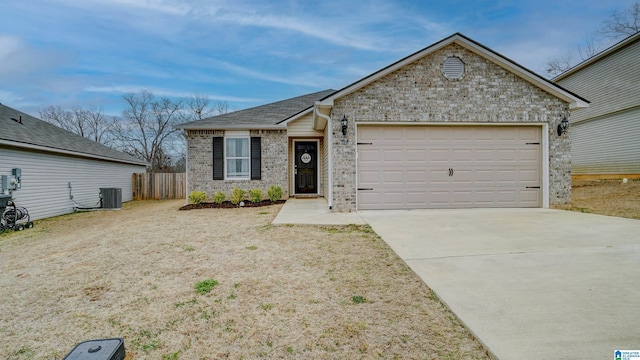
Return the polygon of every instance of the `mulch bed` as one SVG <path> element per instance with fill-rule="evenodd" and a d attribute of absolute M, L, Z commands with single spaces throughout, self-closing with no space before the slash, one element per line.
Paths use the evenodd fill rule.
<path fill-rule="evenodd" d="M 263 200 L 263 201 L 256 203 L 249 201 L 244 201 L 244 206 L 241 206 L 233 204 L 229 201 L 226 201 L 219 204 L 214 203 L 210 202 L 206 202 L 198 204 L 189 204 L 181 207 L 179 210 L 207 209 L 210 208 L 236 208 L 243 207 L 247 208 L 250 207 L 260 207 L 286 203 L 285 200 L 272 201 L 268 200 Z"/>

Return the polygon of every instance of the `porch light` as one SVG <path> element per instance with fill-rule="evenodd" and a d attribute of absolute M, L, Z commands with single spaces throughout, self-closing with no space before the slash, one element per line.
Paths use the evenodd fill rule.
<path fill-rule="evenodd" d="M 569 122 L 566 117 L 564 117 L 561 122 L 558 126 L 557 130 L 558 136 L 565 134 L 569 125 Z"/>
<path fill-rule="evenodd" d="M 342 131 L 343 135 L 345 135 L 346 136 L 348 124 L 348 118 L 347 120 L 346 115 L 343 115 L 343 117 L 341 121 Z"/>

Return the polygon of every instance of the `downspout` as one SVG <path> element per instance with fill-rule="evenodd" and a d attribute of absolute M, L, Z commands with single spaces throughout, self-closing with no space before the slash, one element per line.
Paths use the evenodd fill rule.
<path fill-rule="evenodd" d="M 332 160 L 333 152 L 332 129 L 332 123 L 330 117 L 321 113 L 318 107 L 315 107 L 314 113 L 318 116 L 327 120 L 327 125 L 325 128 L 327 129 L 328 163 L 328 205 L 330 210 L 332 209 L 333 197 L 333 158 Z"/>
<path fill-rule="evenodd" d="M 189 156 L 189 151 L 188 140 L 189 142 L 187 131 L 183 129 L 183 135 L 186 141 L 186 146 L 187 150 L 185 156 L 185 205 L 189 205 L 188 183 L 189 185 L 189 160 L 188 162 Z"/>

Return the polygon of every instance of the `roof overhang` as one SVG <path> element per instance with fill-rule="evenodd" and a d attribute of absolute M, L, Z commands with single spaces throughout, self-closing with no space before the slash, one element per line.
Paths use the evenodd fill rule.
<path fill-rule="evenodd" d="M 236 125 L 196 125 L 188 126 L 190 125 L 182 126 L 175 126 L 176 129 L 187 130 L 235 130 L 233 131 L 242 130 L 286 130 L 286 124 L 264 125 L 238 124 Z"/>
<path fill-rule="evenodd" d="M 640 41 L 640 32 L 628 37 L 606 49 L 594 56 L 580 63 L 568 70 L 552 79 L 553 82 L 557 82 L 562 80 L 567 77 L 583 69 L 605 57 L 637 41 Z"/>
<path fill-rule="evenodd" d="M 507 70 L 534 85 L 568 103 L 571 110 L 590 106 L 588 101 L 548 80 L 523 67 L 511 60 L 468 38 L 461 34 L 457 33 L 426 48 L 404 58 L 395 63 L 380 70 L 330 95 L 316 103 L 316 107 L 332 107 L 335 100 L 351 93 L 413 62 L 445 47 L 451 44 L 457 44 Z"/>
<path fill-rule="evenodd" d="M 329 120 L 333 104 L 329 105 L 319 103 L 321 102 L 317 102 L 314 106 L 313 119 L 313 124 L 312 126 L 313 130 L 324 130 Z"/>
<path fill-rule="evenodd" d="M 66 155 L 81 157 L 120 163 L 143 166 L 147 166 L 149 164 L 143 161 L 130 161 L 109 157 L 61 149 L 49 147 L 27 143 L 8 140 L 4 139 L 0 139 L 0 146 L 5 146 L 25 149 L 33 151 L 38 151 Z"/>

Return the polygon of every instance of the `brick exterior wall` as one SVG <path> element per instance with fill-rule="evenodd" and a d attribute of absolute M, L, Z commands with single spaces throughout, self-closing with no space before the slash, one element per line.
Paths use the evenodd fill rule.
<path fill-rule="evenodd" d="M 551 206 L 561 207 L 571 203 L 571 165 L 569 132 L 559 138 L 555 129 L 563 117 L 569 118 L 568 104 L 489 61 L 456 44 L 452 44 L 399 69 L 354 92 L 336 100 L 332 112 L 333 152 L 333 211 L 344 212 L 356 210 L 356 139 L 354 123 L 379 122 L 460 123 L 549 123 L 549 202 Z M 459 80 L 450 81 L 442 75 L 442 63 L 449 56 L 459 57 L 465 63 L 465 75 Z M 342 135 L 340 120 L 344 114 L 350 120 L 346 138 Z"/>
<path fill-rule="evenodd" d="M 188 178 L 187 195 L 194 191 L 205 191 L 209 200 L 217 191 L 224 191 L 228 199 L 233 188 L 237 187 L 246 190 L 257 188 L 263 190 L 263 196 L 267 199 L 267 191 L 271 185 L 280 185 L 283 190 L 283 199 L 288 198 L 288 170 L 287 147 L 288 143 L 286 130 L 250 130 L 250 136 L 261 137 L 261 147 L 262 151 L 261 162 L 261 180 L 213 180 L 213 137 L 224 137 L 224 130 L 187 130 L 188 164 L 187 174 Z"/>

